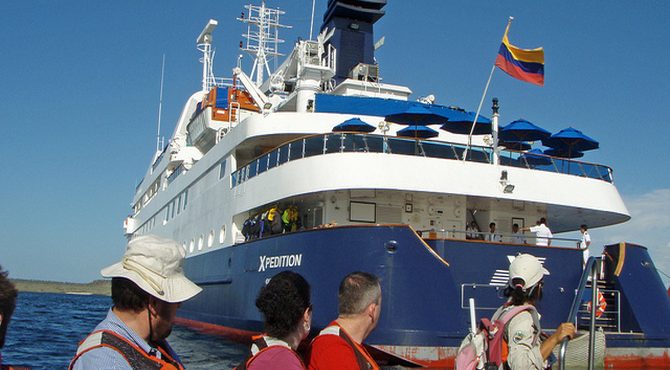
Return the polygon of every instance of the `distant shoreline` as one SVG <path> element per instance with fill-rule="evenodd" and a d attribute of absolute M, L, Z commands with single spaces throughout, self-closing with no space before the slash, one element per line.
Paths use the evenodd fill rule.
<path fill-rule="evenodd" d="M 96 280 L 89 283 L 73 283 L 35 280 L 17 279 L 10 279 L 20 292 L 37 292 L 60 293 L 86 295 L 92 294 L 110 296 L 111 292 L 111 280 Z"/>

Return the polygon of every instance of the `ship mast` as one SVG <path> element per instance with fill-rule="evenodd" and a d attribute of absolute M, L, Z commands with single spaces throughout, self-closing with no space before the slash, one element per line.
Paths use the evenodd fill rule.
<path fill-rule="evenodd" d="M 247 32 L 242 35 L 246 40 L 246 45 L 241 45 L 241 49 L 251 54 L 254 58 L 253 66 L 250 75 L 256 77 L 254 83 L 258 86 L 262 85 L 265 70 L 270 75 L 271 73 L 268 62 L 272 57 L 284 55 L 278 52 L 278 45 L 285 41 L 279 38 L 278 28 L 292 28 L 288 26 L 279 23 L 279 16 L 286 13 L 278 9 L 270 9 L 265 6 L 265 1 L 262 1 L 261 6 L 247 5 L 245 7 L 248 11 L 248 15 L 246 18 L 243 13 L 239 20 L 247 24 Z"/>
<path fill-rule="evenodd" d="M 211 49 L 212 37 L 212 33 L 214 29 L 219 23 L 215 20 L 211 18 L 197 39 L 196 43 L 197 45 L 197 49 L 203 53 L 203 56 L 200 60 L 203 65 L 202 90 L 203 92 L 207 92 L 216 85 L 215 78 L 213 72 L 213 53 Z"/>

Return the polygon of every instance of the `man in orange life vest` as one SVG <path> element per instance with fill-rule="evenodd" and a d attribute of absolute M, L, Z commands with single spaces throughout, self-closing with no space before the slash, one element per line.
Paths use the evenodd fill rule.
<path fill-rule="evenodd" d="M 122 261 L 100 271 L 103 276 L 112 278 L 112 297 L 113 305 L 106 317 L 80 345 L 70 365 L 70 369 L 78 370 L 95 369 L 120 369 L 124 370 L 145 369 L 183 370 L 183 365 L 166 340 L 172 329 L 177 310 L 181 303 L 193 297 L 202 290 L 183 275 L 182 264 L 185 254 L 184 249 L 174 241 L 151 235 L 144 235 L 132 239 L 129 243 Z"/>
<path fill-rule="evenodd" d="M 346 276 L 340 284 L 338 297 L 339 301 L 338 308 L 339 316 L 313 340 L 307 357 L 308 369 L 313 370 L 336 369 L 338 370 L 378 369 L 380 368 L 365 349 L 362 343 L 378 324 L 381 308 L 381 288 L 378 277 L 364 272 L 355 272 Z"/>

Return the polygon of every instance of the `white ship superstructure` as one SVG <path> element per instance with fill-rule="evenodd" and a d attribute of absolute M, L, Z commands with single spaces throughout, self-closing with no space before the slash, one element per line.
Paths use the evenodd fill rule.
<path fill-rule="evenodd" d="M 382 277 L 386 306 L 381 323 L 368 342 L 392 358 L 434 365 L 448 363 L 461 337 L 460 323 L 468 318 L 464 305 L 470 295 L 486 300 L 500 288 L 492 283 L 504 270 L 509 256 L 522 251 L 541 256 L 550 270 L 561 270 L 547 285 L 557 293 L 550 297 L 545 321 L 550 329 L 566 314 L 582 272 L 581 255 L 575 240 L 555 238 L 552 248 L 535 246 L 534 235 L 524 234 L 524 244 L 512 243 L 512 223 L 528 226 L 545 217 L 555 235 L 576 230 L 584 223 L 592 228 L 625 222 L 630 216 L 614 184 L 612 171 L 608 166 L 505 149 L 497 144 L 498 103 L 492 108 L 492 134 L 474 136 L 470 147 L 468 135 L 439 130 L 430 139 L 401 135 L 408 124 L 391 123 L 386 117 L 415 108 L 452 120 L 466 112 L 434 103 L 433 97 L 413 101 L 411 88 L 384 82 L 373 58 L 372 25 L 383 16 L 384 1 L 354 5 L 332 0 L 316 40 L 298 40 L 284 62 L 274 71 L 269 71 L 268 57 L 279 56 L 279 10 L 250 5 L 239 19 L 249 26 L 243 48 L 256 58 L 249 76 L 237 64 L 229 81 L 213 75 L 212 34 L 218 22 L 211 19 L 197 40 L 197 49 L 203 52 L 202 89 L 188 98 L 168 143 L 152 162 L 134 194 L 132 212 L 124 224 L 127 237 L 150 233 L 178 240 L 187 251 L 186 271 L 205 291 L 181 310 L 188 323 L 207 323 L 239 335 L 260 330 L 261 319 L 252 302 L 259 286 L 280 269 L 291 268 L 305 275 L 314 288 L 315 327 L 326 325 L 335 305 L 328 292 L 347 271 L 368 270 Z M 495 222 L 503 243 L 469 239 L 465 229 L 473 222 L 479 226 L 482 238 L 487 236 L 489 222 Z M 436 324 L 436 317 L 448 311 L 454 318 L 453 322 Z M 365 130 L 333 129 L 352 120 Z M 466 263 L 473 255 L 481 259 L 476 269 Z M 432 304 L 419 308 L 411 303 L 427 298 Z M 628 325 L 618 323 L 619 334 Z M 434 351 L 444 346 L 448 352 Z"/>

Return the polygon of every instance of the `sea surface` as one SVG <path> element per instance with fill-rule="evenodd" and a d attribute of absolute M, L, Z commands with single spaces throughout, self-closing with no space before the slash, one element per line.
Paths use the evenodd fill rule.
<path fill-rule="evenodd" d="M 10 323 L 5 345 L 2 351 L 3 363 L 29 366 L 33 369 L 66 369 L 77 348 L 79 342 L 105 317 L 111 304 L 111 298 L 106 296 L 21 292 L 18 298 L 17 307 Z M 175 326 L 169 338 L 169 342 L 180 356 L 187 369 L 230 369 L 238 364 L 247 356 L 248 348 L 224 338 L 201 333 L 181 326 Z"/>

